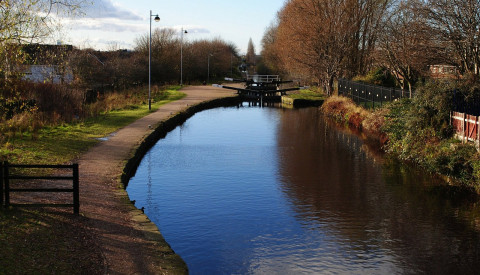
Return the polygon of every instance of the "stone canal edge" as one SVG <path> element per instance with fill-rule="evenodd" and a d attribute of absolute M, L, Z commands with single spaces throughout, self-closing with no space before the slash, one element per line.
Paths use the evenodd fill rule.
<path fill-rule="evenodd" d="M 80 213 L 87 218 L 87 225 L 96 239 L 104 259 L 105 274 L 187 274 L 188 270 L 184 261 L 172 249 L 164 239 L 156 225 L 151 222 L 146 215 L 131 202 L 125 190 L 126 183 L 135 172 L 143 156 L 157 141 L 197 112 L 210 108 L 238 104 L 238 98 L 234 91 L 207 86 L 192 86 L 181 89 L 187 95 L 179 100 L 163 105 L 156 111 L 121 129 L 89 150 L 78 159 L 80 175 Z"/>

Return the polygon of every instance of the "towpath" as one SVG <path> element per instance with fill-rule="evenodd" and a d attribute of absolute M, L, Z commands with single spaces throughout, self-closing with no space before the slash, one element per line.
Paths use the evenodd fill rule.
<path fill-rule="evenodd" d="M 181 274 L 186 272 L 186 266 L 179 256 L 174 253 L 165 241 L 155 225 L 139 210 L 133 206 L 121 184 L 120 177 L 127 161 L 131 157 L 133 152 L 146 137 L 153 132 L 152 128 L 160 122 L 168 119 L 173 115 L 199 103 L 225 97 L 234 96 L 234 91 L 206 86 L 190 86 L 180 90 L 188 95 L 182 99 L 163 105 L 156 111 L 121 129 L 107 140 L 92 148 L 79 159 L 80 179 L 80 199 L 81 205 L 80 212 L 88 219 L 88 228 L 93 231 L 103 255 L 106 274 Z"/>

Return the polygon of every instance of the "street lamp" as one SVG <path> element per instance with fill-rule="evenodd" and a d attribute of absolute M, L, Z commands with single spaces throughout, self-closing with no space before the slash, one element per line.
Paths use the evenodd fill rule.
<path fill-rule="evenodd" d="M 150 16 L 149 18 L 150 22 L 150 26 L 149 45 L 149 85 L 148 96 L 149 112 L 151 109 L 151 46 L 152 34 L 151 36 L 152 30 L 151 32 L 152 26 L 152 17 L 154 17 L 155 22 L 159 22 L 160 20 L 158 14 L 154 15 L 152 15 L 152 11 L 150 9 Z"/>
<path fill-rule="evenodd" d="M 181 77 L 180 86 L 184 85 L 183 84 L 183 36 L 184 32 L 186 34 L 188 33 L 186 29 L 185 31 L 182 26 L 181 33 Z"/>
<path fill-rule="evenodd" d="M 211 57 L 214 55 L 210 53 L 208 56 L 208 60 L 207 73 L 207 84 L 211 82 L 209 80 L 210 72 L 209 74 L 210 70 L 209 68 L 210 66 L 210 57 Z"/>

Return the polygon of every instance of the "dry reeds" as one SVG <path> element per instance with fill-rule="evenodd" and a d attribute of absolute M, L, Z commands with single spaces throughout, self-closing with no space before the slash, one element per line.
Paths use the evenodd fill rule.
<path fill-rule="evenodd" d="M 15 85 L 16 94 L 3 94 L 3 98 L 11 98 L 10 102 L 18 102 L 18 104 L 10 104 L 16 108 L 5 108 L 5 103 L 0 102 L 4 108 L 0 110 L 0 143 L 4 143 L 10 139 L 20 136 L 23 137 L 25 133 L 31 134 L 32 138 L 36 138 L 39 130 L 45 125 L 53 126 L 78 120 L 97 116 L 100 114 L 116 110 L 137 106 L 146 103 L 147 98 L 146 93 L 146 89 L 139 88 L 118 92 L 112 92 L 98 95 L 95 102 L 90 104 L 85 104 L 85 91 L 64 85 L 58 85 L 47 83 L 31 83 L 23 82 Z M 166 92 L 160 90 L 157 86 L 152 86 L 152 98 L 159 98 L 161 94 Z M 24 102 L 27 100 L 32 103 L 27 106 Z"/>
<path fill-rule="evenodd" d="M 387 138 L 386 134 L 382 130 L 385 121 L 384 120 L 386 113 L 389 111 L 385 109 L 377 109 L 373 111 L 369 111 L 357 105 L 349 98 L 338 96 L 332 96 L 327 98 L 321 108 L 322 112 L 326 115 L 331 117 L 340 122 L 348 124 L 349 126 L 362 131 L 367 134 L 378 138 L 382 144 L 386 142 Z"/>

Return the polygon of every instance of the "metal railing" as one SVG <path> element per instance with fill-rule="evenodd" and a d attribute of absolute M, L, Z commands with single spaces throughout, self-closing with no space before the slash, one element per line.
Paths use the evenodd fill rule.
<path fill-rule="evenodd" d="M 397 100 L 403 98 L 411 98 L 412 96 L 408 90 L 404 90 L 395 88 L 385 87 L 367 84 L 348 80 L 344 79 L 338 79 L 338 94 L 351 98 L 355 102 L 360 105 L 364 105 L 364 107 L 369 108 L 381 107 L 384 102 L 389 102 Z"/>
<path fill-rule="evenodd" d="M 255 82 L 268 82 L 279 81 L 280 79 L 279 75 L 247 75 L 247 80 L 252 80 Z"/>

